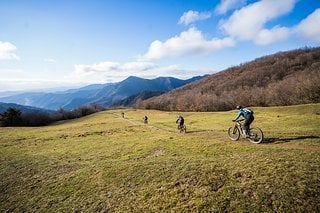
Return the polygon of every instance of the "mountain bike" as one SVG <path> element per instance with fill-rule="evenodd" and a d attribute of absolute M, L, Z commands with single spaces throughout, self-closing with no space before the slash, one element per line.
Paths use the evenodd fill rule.
<path fill-rule="evenodd" d="M 243 138 L 248 138 L 249 141 L 253 143 L 257 144 L 262 142 L 264 137 L 263 133 L 261 129 L 257 127 L 250 128 L 249 132 L 248 137 L 246 137 L 243 127 L 242 121 L 243 123 L 244 119 L 240 119 L 240 120 L 235 121 L 235 126 L 229 127 L 228 131 L 228 135 L 231 140 L 235 141 L 239 140 L 240 136 L 240 134 Z"/>
<path fill-rule="evenodd" d="M 178 129 L 180 133 L 186 133 L 186 125 L 178 125 Z"/>

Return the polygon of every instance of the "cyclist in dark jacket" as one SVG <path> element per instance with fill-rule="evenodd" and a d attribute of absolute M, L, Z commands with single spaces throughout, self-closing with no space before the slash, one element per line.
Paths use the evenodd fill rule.
<path fill-rule="evenodd" d="M 183 127 L 184 123 L 184 118 L 180 115 L 179 114 L 177 121 L 176 119 L 176 123 L 180 124 L 179 125 L 179 127 Z"/>
<path fill-rule="evenodd" d="M 144 118 L 144 123 L 147 124 L 148 122 L 148 118 L 149 117 L 145 116 L 144 116 L 143 120 Z"/>
<path fill-rule="evenodd" d="M 248 137 L 250 132 L 250 126 L 251 124 L 254 120 L 253 111 L 249 109 L 245 108 L 244 108 L 241 106 L 237 106 L 236 109 L 240 111 L 239 112 L 237 115 L 232 121 L 236 121 L 240 116 L 244 117 L 245 121 L 244 124 L 244 128 L 246 137 Z"/>

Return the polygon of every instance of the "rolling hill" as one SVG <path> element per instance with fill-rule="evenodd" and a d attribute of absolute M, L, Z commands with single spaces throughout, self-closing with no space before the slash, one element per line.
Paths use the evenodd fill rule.
<path fill-rule="evenodd" d="M 300 49 L 286 52 L 280 52 L 273 55 L 263 57 L 247 63 L 234 67 L 225 70 L 193 83 L 184 86 L 157 97 L 146 100 L 136 105 L 138 107 L 148 109 L 195 111 L 216 111 L 233 109 L 236 105 L 253 106 L 268 106 L 287 105 L 311 103 L 320 103 L 320 47 Z"/>
<path fill-rule="evenodd" d="M 236 111 L 214 112 L 183 112 L 188 131 L 185 135 L 177 132 L 175 121 L 178 112 L 168 112 L 152 110 L 120 109 L 104 111 L 78 119 L 63 121 L 44 127 L 32 127 L 0 128 L 0 163 L 1 167 L 0 178 L 0 212 L 7 212 L 320 212 L 320 187 L 319 183 L 320 171 L 320 103 L 285 107 L 254 107 L 256 120 L 251 125 L 260 127 L 265 132 L 265 141 L 261 144 L 253 144 L 244 139 L 234 143 L 228 139 L 226 130 L 232 124 L 231 119 L 236 115 Z M 143 115 L 149 115 L 149 125 L 143 123 Z M 121 118 L 121 112 L 125 112 L 125 118 Z"/>
<path fill-rule="evenodd" d="M 199 76 L 184 80 L 168 77 L 161 77 L 150 80 L 131 76 L 120 82 L 116 83 L 100 84 L 90 85 L 82 88 L 69 90 L 61 92 L 49 93 L 26 93 L 0 98 L 0 101 L 8 103 L 13 103 L 55 110 L 62 108 L 69 110 L 74 109 L 87 104 L 94 103 L 98 103 L 106 107 L 110 106 L 133 95 L 135 95 L 144 91 L 162 92 L 166 92 L 202 78 L 206 76 Z"/>

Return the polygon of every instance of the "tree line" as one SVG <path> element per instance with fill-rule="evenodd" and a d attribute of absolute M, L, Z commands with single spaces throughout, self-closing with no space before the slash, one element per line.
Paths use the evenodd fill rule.
<path fill-rule="evenodd" d="M 57 111 L 55 113 L 35 112 L 24 113 L 20 110 L 16 108 L 10 107 L 4 112 L 0 114 L 0 126 L 6 127 L 11 126 L 44 126 L 52 123 L 58 121 L 78 118 L 89 115 L 93 113 L 98 112 L 104 110 L 104 107 L 98 104 L 92 104 L 88 105 L 82 106 L 77 109 L 69 111 L 65 110 L 61 108 Z"/>

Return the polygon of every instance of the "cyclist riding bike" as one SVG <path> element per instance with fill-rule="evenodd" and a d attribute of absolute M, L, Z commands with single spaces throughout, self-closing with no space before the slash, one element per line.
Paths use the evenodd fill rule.
<path fill-rule="evenodd" d="M 177 118 L 176 123 L 178 123 L 179 127 L 177 128 L 183 128 L 184 122 L 184 118 L 180 115 L 178 115 L 178 120 Z"/>
<path fill-rule="evenodd" d="M 143 119 L 145 124 L 149 123 L 148 122 L 148 117 L 146 116 L 145 115 Z"/>
<path fill-rule="evenodd" d="M 235 122 L 238 118 L 242 116 L 245 120 L 244 125 L 244 133 L 246 137 L 249 137 L 250 131 L 250 126 L 251 124 L 254 120 L 253 111 L 250 109 L 244 108 L 241 106 L 237 106 L 236 109 L 240 111 L 238 112 L 237 116 L 231 121 Z"/>

